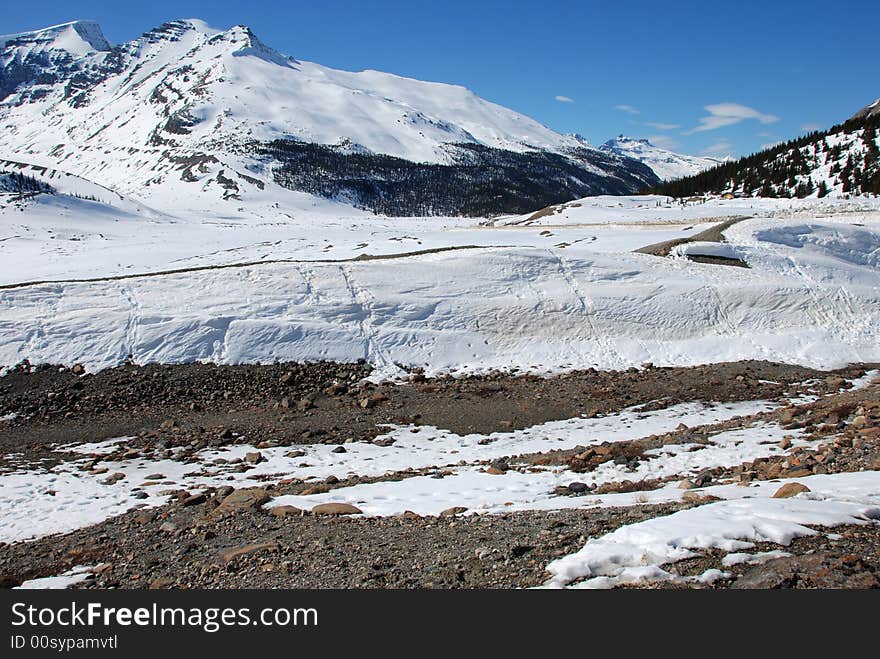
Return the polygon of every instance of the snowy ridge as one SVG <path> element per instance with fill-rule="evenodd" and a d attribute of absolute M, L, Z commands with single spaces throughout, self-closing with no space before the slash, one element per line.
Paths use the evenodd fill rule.
<path fill-rule="evenodd" d="M 576 136 L 562 135 L 521 114 L 485 100 L 462 86 L 414 80 L 376 71 L 348 72 L 292 59 L 263 44 L 246 25 L 218 31 L 195 19 L 171 21 L 111 50 L 95 24 L 80 21 L 11 39 L 0 53 L 0 156 L 62 168 L 163 210 L 194 206 L 208 208 L 226 200 L 228 208 L 256 201 L 303 207 L 304 202 L 279 187 L 273 174 L 276 163 L 258 148 L 278 140 L 325 145 L 344 151 L 392 156 L 414 163 L 452 163 L 460 156 L 454 145 L 472 145 L 514 154 L 538 151 L 564 155 L 577 154 L 576 164 L 585 173 L 634 190 L 637 184 L 613 182 L 633 170 L 640 185 L 650 182 L 650 173 L 632 168 L 638 164 L 597 151 Z"/>
<path fill-rule="evenodd" d="M 157 212 L 104 186 L 57 169 L 0 158 L 0 172 L 19 174 L 32 178 L 49 186 L 54 192 L 79 199 L 91 201 L 107 206 L 112 206 L 125 212 L 143 213 L 146 217 L 159 215 Z"/>
<path fill-rule="evenodd" d="M 693 175 L 717 165 L 724 160 L 712 158 L 691 156 L 679 154 L 653 145 L 646 139 L 635 139 L 623 135 L 619 136 L 602 144 L 599 149 L 637 160 L 645 164 L 653 170 L 661 180 L 666 181 Z"/>
<path fill-rule="evenodd" d="M 81 56 L 98 51 L 109 51 L 112 46 L 105 37 L 98 23 L 93 21 L 79 20 L 37 30 L 5 35 L 0 35 L 0 46 L 8 46 L 10 42 L 15 42 L 11 53 L 24 60 L 31 53 L 51 51 L 64 51 L 74 56 Z"/>

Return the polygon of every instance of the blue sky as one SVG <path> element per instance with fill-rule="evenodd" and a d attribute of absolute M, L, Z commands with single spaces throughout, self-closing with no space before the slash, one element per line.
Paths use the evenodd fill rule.
<path fill-rule="evenodd" d="M 731 3 L 631 1 L 606 2 L 484 0 L 408 1 L 295 0 L 244 3 L 221 0 L 198 2 L 154 0 L 131 7 L 122 2 L 42 0 L 38 3 L 9 3 L 0 16 L 0 33 L 23 31 L 80 18 L 98 20 L 109 40 L 119 43 L 173 18 L 201 18 L 219 29 L 246 23 L 267 45 L 298 58 L 348 70 L 377 69 L 411 77 L 465 85 L 483 97 L 529 115 L 556 130 L 581 133 L 596 145 L 620 133 L 650 138 L 664 146 L 695 154 L 744 154 L 811 129 L 835 124 L 880 96 L 880 76 L 875 54 L 880 4 L 876 1 L 825 2 L 772 0 Z"/>

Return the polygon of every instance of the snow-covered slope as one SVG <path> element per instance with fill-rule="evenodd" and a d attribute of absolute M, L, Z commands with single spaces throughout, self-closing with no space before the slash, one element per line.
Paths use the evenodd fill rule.
<path fill-rule="evenodd" d="M 275 171 L 280 161 L 299 163 L 328 154 L 297 151 L 301 143 L 327 145 L 333 157 L 382 155 L 417 163 L 446 164 L 510 160 L 525 168 L 518 154 L 552 153 L 576 169 L 575 187 L 588 189 L 576 195 L 566 188 L 567 199 L 595 192 L 633 191 L 653 178 L 650 171 L 629 160 L 595 150 L 578 137 L 562 135 L 521 114 L 484 100 L 462 86 L 418 81 L 376 71 L 346 72 L 290 58 L 265 45 L 244 25 L 219 32 L 196 19 L 169 22 L 111 50 L 96 24 L 80 22 L 6 38 L 0 59 L 0 156 L 62 168 L 166 210 L 201 201 L 206 208 L 222 199 L 236 203 L 281 196 Z M 310 189 L 288 176 L 280 182 L 300 190 Z M 381 161 L 378 165 L 399 170 L 401 164 Z M 327 192 L 345 196 L 348 186 Z M 435 178 L 448 172 L 434 169 Z"/>
<path fill-rule="evenodd" d="M 622 135 L 602 144 L 599 149 L 634 159 L 645 164 L 652 169 L 661 180 L 667 181 L 693 175 L 716 165 L 724 161 L 715 158 L 699 157 L 680 154 L 655 146 L 646 139 L 636 139 Z"/>
<path fill-rule="evenodd" d="M 158 215 L 156 211 L 110 189 L 83 178 L 52 168 L 0 158 L 0 173 L 4 173 L 12 177 L 21 176 L 44 185 L 46 190 L 59 194 L 83 200 L 91 201 L 129 213 L 139 213 L 146 217 L 154 217 Z M 0 199 L 0 207 L 4 200 Z"/>
<path fill-rule="evenodd" d="M 133 224 L 123 216 L 100 219 L 43 237 L 34 229 L 13 227 L 14 239 L 0 243 L 0 253 L 40 240 L 50 249 L 62 251 L 66 239 L 90 249 L 69 260 L 65 280 L 39 284 L 24 284 L 49 274 L 37 258 L 22 260 L 4 278 L 13 284 L 0 291 L 0 363 L 81 363 L 92 369 L 118 364 L 130 356 L 139 363 L 210 361 L 232 363 L 330 359 L 349 361 L 364 358 L 388 374 L 396 363 L 423 365 L 430 371 L 465 371 L 515 367 L 534 371 L 576 368 L 626 368 L 648 362 L 672 366 L 757 358 L 825 367 L 880 360 L 880 236 L 877 213 L 824 218 L 754 218 L 725 230 L 729 251 L 751 267 L 736 268 L 631 252 L 638 246 L 699 233 L 704 227 L 688 224 L 647 226 L 470 228 L 430 236 L 412 220 L 398 221 L 397 254 L 385 252 L 386 258 L 328 261 L 319 249 L 293 255 L 297 260 L 278 262 L 278 255 L 296 248 L 265 240 L 249 254 L 226 248 L 226 267 L 218 267 L 210 245 L 202 265 L 192 259 L 167 263 L 178 271 L 141 275 L 118 266 L 118 247 Z M 193 235 L 185 224 L 169 225 L 168 246 L 140 243 L 142 249 L 182 257 L 171 235 Z M 345 241 L 342 229 L 316 223 L 301 230 Z M 71 281 L 80 273 L 95 278 L 97 266 L 126 278 Z M 403 236 L 425 237 L 414 244 L 401 242 Z M 441 244 L 447 248 L 413 252 Z"/>
<path fill-rule="evenodd" d="M 735 161 L 726 162 L 715 168 L 684 179 L 672 181 L 655 188 L 656 192 L 677 197 L 729 192 L 742 196 L 783 197 L 809 197 L 875 195 L 880 194 L 880 99 L 842 123 L 824 131 L 816 131 Z"/>

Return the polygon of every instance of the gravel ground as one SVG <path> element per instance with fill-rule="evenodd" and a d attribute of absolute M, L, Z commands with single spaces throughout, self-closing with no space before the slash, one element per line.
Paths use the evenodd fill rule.
<path fill-rule="evenodd" d="M 684 401 L 702 400 L 723 402 L 762 399 L 772 400 L 807 389 L 798 383 L 828 375 L 801 367 L 761 362 L 742 362 L 687 368 L 651 368 L 618 372 L 579 371 L 551 378 L 511 374 L 492 374 L 481 377 L 425 379 L 418 371 L 411 374 L 408 382 L 375 384 L 362 380 L 371 371 L 367 365 L 334 363 L 222 366 L 210 364 L 123 366 L 91 374 L 61 367 L 18 367 L 0 379 L 0 417 L 15 414 L 13 421 L 0 422 L 0 454 L 17 453 L 25 460 L 59 460 L 68 457 L 51 449 L 56 444 L 99 441 L 126 435 L 137 438 L 129 445 L 168 448 L 186 445 L 193 450 L 232 443 L 259 443 L 277 445 L 370 441 L 382 432 L 381 424 L 428 424 L 463 434 L 505 431 L 586 414 L 614 413 L 629 406 L 663 407 Z M 858 366 L 839 372 L 848 378 L 862 371 Z"/>
<path fill-rule="evenodd" d="M 678 505 L 639 508 L 452 517 L 334 518 L 307 515 L 278 518 L 261 511 L 242 512 L 219 521 L 207 520 L 194 507 L 131 513 L 87 529 L 31 543 L 20 543 L 0 549 L 0 572 L 10 581 L 60 573 L 75 565 L 104 563 L 107 567 L 81 587 L 288 588 L 502 588 L 538 586 L 546 579 L 544 568 L 549 561 L 578 549 L 588 536 L 605 533 L 620 526 L 679 509 Z M 236 549 L 246 553 L 232 557 Z"/>
<path fill-rule="evenodd" d="M 621 372 L 582 371 L 551 378 L 497 374 L 481 377 L 427 379 L 416 370 L 406 382 L 371 384 L 362 379 L 370 373 L 366 364 L 125 366 L 92 375 L 57 367 L 17 368 L 0 379 L 0 416 L 16 415 L 0 424 L 0 454 L 16 453 L 20 464 L 66 458 L 52 448 L 58 444 L 129 435 L 128 449 L 153 454 L 184 446 L 183 458 L 207 446 L 246 442 L 264 446 L 373 440 L 384 423 L 426 423 L 461 433 L 502 431 L 575 416 L 610 413 L 638 404 L 649 410 L 685 401 L 772 400 L 809 392 L 822 397 L 816 402 L 770 412 L 771 420 L 830 440 L 817 448 L 730 469 L 708 470 L 697 487 L 719 482 L 762 480 L 808 473 L 880 469 L 880 385 L 849 393 L 842 378 L 859 377 L 870 364 L 829 373 L 759 361 L 688 368 L 646 368 Z M 0 585 L 12 586 L 31 578 L 56 575 L 76 565 L 98 565 L 94 577 L 78 585 L 83 588 L 509 588 L 537 586 L 546 581 L 546 563 L 580 548 L 587 538 L 705 501 L 696 495 L 687 503 L 625 508 L 432 517 L 353 518 L 271 513 L 258 507 L 268 496 L 303 488 L 267 484 L 265 491 L 239 501 L 221 488 L 192 499 L 185 492 L 162 508 L 137 510 L 72 533 L 0 546 Z M 758 566 L 734 565 L 731 578 L 716 582 L 712 587 L 877 587 L 879 527 L 847 527 L 796 541 L 787 550 L 795 555 Z M 562 464 L 586 472 L 609 457 L 575 449 L 519 457 L 530 464 Z M 689 428 L 620 445 L 637 459 L 645 449 L 664 443 L 704 441 L 712 433 L 706 428 Z M 686 576 L 721 567 L 721 553 L 710 553 L 672 567 Z M 627 483 L 609 485 L 611 491 L 626 491 Z"/>

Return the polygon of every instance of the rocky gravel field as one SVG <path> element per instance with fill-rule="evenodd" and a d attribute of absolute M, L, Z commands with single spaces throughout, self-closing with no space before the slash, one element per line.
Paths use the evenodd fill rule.
<path fill-rule="evenodd" d="M 329 492 L 354 485 L 404 479 L 412 472 L 324 479 L 320 483 L 291 479 L 268 480 L 259 486 L 169 491 L 165 505 L 136 508 L 75 531 L 0 544 L 0 581 L 6 587 L 88 565 L 88 575 L 77 588 L 514 588 L 539 586 L 547 581 L 546 564 L 619 527 L 716 501 L 702 488 L 729 483 L 744 484 L 824 474 L 880 469 L 880 384 L 850 385 L 875 365 L 857 365 L 831 373 L 765 362 L 745 362 L 686 368 L 659 368 L 649 365 L 623 372 L 582 371 L 545 378 L 507 373 L 465 378 L 428 378 L 416 369 L 399 382 L 372 382 L 367 364 L 282 364 L 263 366 L 127 365 L 93 374 L 74 368 L 17 366 L 0 379 L 0 474 L 84 457 L 64 447 L 125 436 L 127 441 L 85 463 L 84 469 L 100 470 L 103 461 L 144 458 L 189 461 L 206 449 L 244 444 L 257 448 L 240 463 L 245 471 L 261 460 L 260 450 L 282 446 L 305 447 L 379 441 L 388 424 L 427 425 L 460 433 L 505 433 L 560 419 L 602 417 L 628 408 L 648 412 L 684 402 L 781 401 L 773 410 L 722 422 L 614 442 L 595 442 L 564 450 L 545 449 L 486 462 L 483 470 L 490 475 L 558 468 L 587 477 L 608 462 L 630 470 L 657 458 L 656 449 L 679 445 L 710 448 L 717 432 L 775 424 L 810 440 L 796 445 L 784 437 L 773 456 L 688 474 L 556 487 L 555 495 L 584 501 L 584 508 L 471 515 L 467 507 L 453 507 L 438 515 L 365 516 L 349 504 L 325 503 L 309 510 L 287 505 L 264 507 L 274 497 Z M 880 527 L 869 522 L 797 538 L 786 547 L 759 544 L 768 560 L 725 564 L 725 553 L 711 549 L 671 567 L 675 575 L 697 575 L 711 569 L 726 570 L 727 577 L 707 583 L 684 579 L 641 587 L 871 588 L 880 586 Z M 678 502 L 597 507 L 588 504 L 589 496 L 655 490 L 674 482 L 685 492 Z"/>

